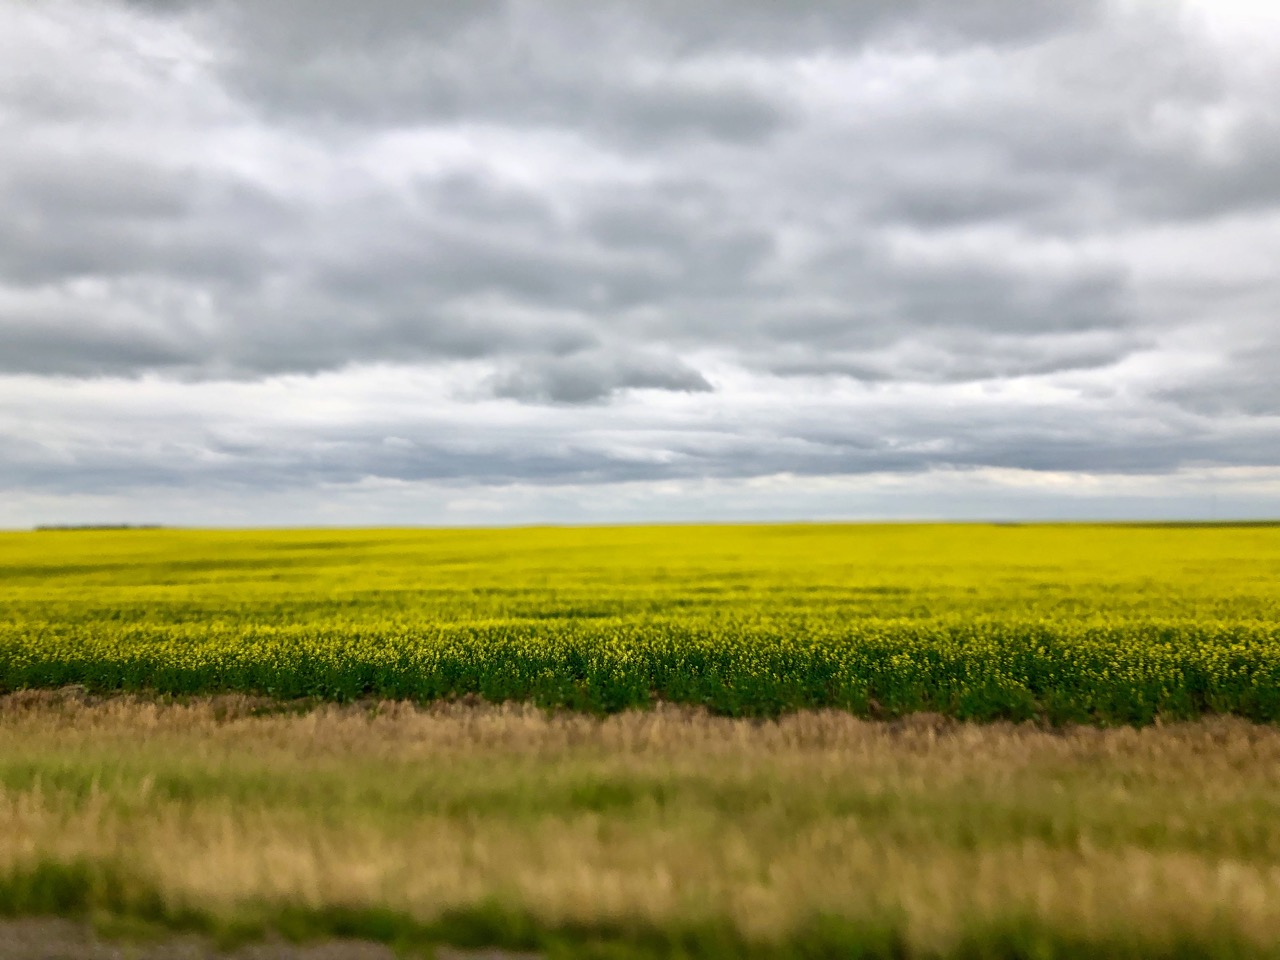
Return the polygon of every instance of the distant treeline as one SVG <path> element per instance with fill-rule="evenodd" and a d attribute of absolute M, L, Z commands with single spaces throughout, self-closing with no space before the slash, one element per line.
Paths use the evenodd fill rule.
<path fill-rule="evenodd" d="M 163 525 L 148 523 L 137 524 L 129 523 L 101 523 L 99 524 L 51 524 L 37 525 L 34 529 L 38 531 L 74 531 L 97 530 L 150 530 L 163 529 Z"/>

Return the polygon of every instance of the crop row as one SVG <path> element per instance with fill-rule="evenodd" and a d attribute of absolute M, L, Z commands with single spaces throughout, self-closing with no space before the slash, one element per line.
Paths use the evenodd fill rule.
<path fill-rule="evenodd" d="M 313 625 L 120 624 L 13 621 L 0 624 L 0 687 L 6 690 L 79 684 L 98 692 L 151 690 L 173 695 L 243 692 L 281 697 L 350 700 L 368 697 L 430 700 L 474 694 L 495 701 L 519 699 L 606 712 L 648 704 L 657 699 L 696 704 L 732 715 L 770 715 L 797 708 L 834 707 L 877 716 L 929 709 L 964 718 L 1135 723 L 1228 712 L 1261 721 L 1280 720 L 1280 625 L 1271 622 L 1119 621 L 1115 623 L 965 618 L 938 621 L 865 619 L 851 623 L 732 623 L 675 619 L 473 623 L 429 628 L 363 624 L 327 629 Z"/>

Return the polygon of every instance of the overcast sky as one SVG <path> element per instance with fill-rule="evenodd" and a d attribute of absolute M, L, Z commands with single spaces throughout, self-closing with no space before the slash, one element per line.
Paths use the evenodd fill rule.
<path fill-rule="evenodd" d="M 629 3 L 348 0 L 0 0 L 0 524 L 145 521 L 197 524 L 471 523 L 859 517 L 1223 517 L 1280 515 L 1280 8 L 1273 0 L 1191 3 L 1034 0 L 651 0 Z"/>

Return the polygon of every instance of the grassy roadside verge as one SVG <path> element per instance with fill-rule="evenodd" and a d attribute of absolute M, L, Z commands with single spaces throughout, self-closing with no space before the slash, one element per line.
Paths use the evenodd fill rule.
<path fill-rule="evenodd" d="M 837 915 L 815 915 L 780 939 L 750 940 L 725 923 L 655 925 L 635 918 L 551 925 L 535 916 L 494 903 L 449 910 L 426 922 L 405 912 L 369 907 L 308 908 L 246 904 L 232 915 L 166 907 L 164 896 L 109 864 L 47 862 L 0 879 L 0 918 L 30 916 L 90 917 L 100 938 L 150 946 L 154 955 L 162 955 L 169 935 L 200 934 L 213 957 L 265 939 L 303 947 L 337 941 L 386 945 L 402 956 L 432 956 L 442 947 L 457 951 L 503 951 L 515 956 L 601 960 L 664 960 L 668 958 L 742 958 L 746 960 L 817 960 L 821 958 L 853 958 L 857 960 L 1052 960 L 1056 958 L 1097 958 L 1101 960 L 1190 960 L 1194 958 L 1280 958 L 1280 947 L 1246 939 L 1230 928 L 1198 933 L 1119 929 L 1086 935 L 1032 917 L 973 925 L 944 946 L 913 946 L 908 928 L 900 922 L 845 919 Z M 189 943 L 183 956 L 194 956 Z"/>
<path fill-rule="evenodd" d="M 930 715 L 877 724 L 834 712 L 804 712 L 773 721 L 736 720 L 672 706 L 599 718 L 516 706 L 369 704 L 285 713 L 244 698 L 201 699 L 182 704 L 31 693 L 0 698 L 0 913 L 88 916 L 108 925 L 201 931 L 225 943 L 273 932 L 293 939 L 352 935 L 408 948 L 441 943 L 537 950 L 554 956 L 837 957 L 1274 956 L 1280 933 L 1280 730 L 1228 718 L 1137 730 L 960 724 Z"/>

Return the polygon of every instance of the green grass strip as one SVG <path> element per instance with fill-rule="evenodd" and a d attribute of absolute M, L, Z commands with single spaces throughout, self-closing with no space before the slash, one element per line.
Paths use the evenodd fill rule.
<path fill-rule="evenodd" d="M 1280 946 L 1261 946 L 1239 938 L 1227 929 L 1209 938 L 1184 935 L 1156 936 L 1137 931 L 1092 938 L 1018 918 L 972 929 L 943 952 L 913 950 L 904 931 L 892 921 L 877 925 L 820 915 L 783 943 L 746 940 L 728 925 L 709 923 L 659 928 L 647 923 L 623 921 L 549 927 L 525 912 L 490 903 L 447 912 L 427 922 L 393 910 L 336 906 L 314 909 L 291 906 L 250 905 L 227 917 L 188 907 L 174 908 L 157 890 L 110 863 L 43 861 L 0 877 L 0 917 L 51 915 L 93 920 L 105 936 L 160 938 L 169 933 L 199 933 L 227 950 L 274 934 L 297 944 L 354 938 L 389 945 L 406 954 L 430 954 L 439 945 L 465 949 L 493 948 L 544 953 L 549 959 L 586 958 L 590 960 L 824 960 L 1067 960 L 1072 957 L 1117 960 L 1257 960 L 1280 957 Z"/>

